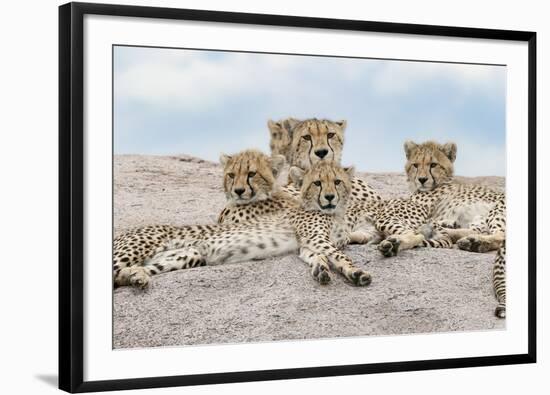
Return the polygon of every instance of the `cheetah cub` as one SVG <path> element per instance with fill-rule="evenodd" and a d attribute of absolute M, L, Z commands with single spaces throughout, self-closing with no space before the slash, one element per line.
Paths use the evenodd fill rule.
<path fill-rule="evenodd" d="M 272 155 L 283 155 L 291 167 L 292 165 L 306 170 L 316 163 L 324 161 L 331 161 L 340 162 L 344 143 L 344 134 L 347 124 L 344 120 L 335 122 L 324 119 L 320 120 L 315 118 L 303 120 L 298 120 L 294 118 L 288 118 L 280 121 L 268 121 L 268 127 L 270 131 L 270 144 Z M 352 230 L 350 236 L 350 242 L 356 244 L 377 243 L 381 238 L 381 234 L 374 228 L 374 218 L 380 206 L 382 200 L 380 196 L 373 188 L 360 178 L 351 177 L 351 185 L 350 204 L 348 205 L 347 220 L 349 226 Z M 292 191 L 295 187 L 291 176 L 288 180 L 287 190 Z"/>
<path fill-rule="evenodd" d="M 345 170 L 331 163 L 324 163 L 305 172 L 299 169 L 291 169 L 294 179 L 303 186 L 301 190 L 301 206 L 293 206 L 285 210 L 239 223 L 177 227 L 169 226 L 156 226 L 141 228 L 115 239 L 114 273 L 116 285 L 131 285 L 143 288 L 149 284 L 152 275 L 174 270 L 184 269 L 201 265 L 237 262 L 254 259 L 262 259 L 300 250 L 300 258 L 310 265 L 312 276 L 323 285 L 330 281 L 329 270 L 331 266 L 356 285 L 367 285 L 371 281 L 368 273 L 354 266 L 350 258 L 337 249 L 348 243 L 344 213 L 349 197 L 351 169 Z"/>
<path fill-rule="evenodd" d="M 387 202 L 378 217 L 376 227 L 388 237 L 377 246 L 384 256 L 392 256 L 403 250 L 419 246 L 427 246 L 428 242 L 422 232 L 423 225 L 429 222 L 441 233 L 440 246 L 451 246 L 455 242 L 460 249 L 475 252 L 498 251 L 494 264 L 493 275 L 494 290 L 498 303 L 495 313 L 498 317 L 505 318 L 505 256 L 506 206 L 504 194 L 479 185 L 462 184 L 453 180 L 454 169 L 453 164 L 456 158 L 457 147 L 455 143 L 440 144 L 430 141 L 420 144 L 408 141 L 404 145 L 407 160 L 405 168 L 409 184 L 413 192 L 410 198 Z"/>
<path fill-rule="evenodd" d="M 285 163 L 285 158 L 281 155 L 274 155 L 270 157 L 257 150 L 246 150 L 233 155 L 222 154 L 219 161 L 223 166 L 223 188 L 227 201 L 226 206 L 218 216 L 218 223 L 239 223 L 257 220 L 261 217 L 280 213 L 299 205 L 299 193 L 296 189 L 281 186 L 276 182 L 276 178 Z"/>
<path fill-rule="evenodd" d="M 344 144 L 344 133 L 348 123 L 344 120 L 338 121 L 332 121 L 325 119 L 320 120 L 315 118 L 300 120 L 293 118 L 288 118 L 278 121 L 268 120 L 268 128 L 270 132 L 270 144 L 272 155 L 283 155 L 290 166 L 295 166 L 303 169 L 307 169 L 316 163 L 325 160 L 340 163 Z M 353 176 L 351 199 L 363 201 L 372 199 L 380 201 L 381 199 L 377 192 L 364 181 Z M 293 178 L 289 177 L 289 183 Z"/>
<path fill-rule="evenodd" d="M 228 237 L 228 232 L 223 230 L 217 244 L 224 244 L 215 249 L 216 254 L 226 254 L 229 249 L 231 262 L 254 259 L 259 259 L 299 250 L 299 257 L 310 266 L 313 278 L 321 284 L 327 284 L 330 280 L 330 268 L 334 269 L 355 285 L 363 286 L 371 283 L 370 274 L 356 267 L 350 258 L 339 250 L 349 243 L 349 235 L 346 219 L 346 210 L 351 188 L 350 175 L 354 173 L 352 168 L 344 169 L 331 162 L 321 162 L 306 171 L 296 167 L 291 167 L 289 173 L 295 184 L 300 187 L 301 205 L 274 213 L 270 216 L 260 216 L 243 223 L 235 224 L 239 228 L 236 237 Z M 147 263 L 154 266 L 159 265 L 164 267 L 178 260 L 182 256 L 188 256 L 187 248 L 191 243 L 186 239 L 174 239 L 164 246 L 165 251 L 158 253 Z M 206 246 L 213 237 L 209 235 L 202 244 L 204 257 L 207 263 L 220 263 Z M 294 238 L 289 241 L 287 232 L 293 232 Z M 283 235 L 283 241 L 278 240 Z"/>
<path fill-rule="evenodd" d="M 434 228 L 440 230 L 447 238 L 445 246 L 456 242 L 459 248 L 476 252 L 485 252 L 498 249 L 503 245 L 505 230 L 505 195 L 477 185 L 461 184 L 453 180 L 454 169 L 453 164 L 456 158 L 457 147 L 455 143 L 440 144 L 430 141 L 419 145 L 409 141 L 404 144 L 407 159 L 405 168 L 409 185 L 413 192 L 409 199 L 395 199 L 385 203 L 384 208 L 377 218 L 377 226 L 388 238 L 379 244 L 379 249 L 385 256 L 391 256 L 402 250 L 425 245 L 425 236 L 422 231 L 424 225 L 429 222 Z"/>

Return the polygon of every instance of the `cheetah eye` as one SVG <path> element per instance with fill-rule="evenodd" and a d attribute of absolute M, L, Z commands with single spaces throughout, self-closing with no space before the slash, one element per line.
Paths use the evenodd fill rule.
<path fill-rule="evenodd" d="M 415 168 L 418 168 L 418 164 L 416 163 L 415 162 L 412 166 Z"/>
<path fill-rule="evenodd" d="M 431 163 L 430 166 L 430 168 L 433 168 L 437 166 L 437 163 Z"/>
<path fill-rule="evenodd" d="M 335 185 L 339 185 L 341 182 L 342 181 L 338 179 L 334 181 Z"/>
<path fill-rule="evenodd" d="M 328 133 L 327 136 L 329 139 L 334 137 L 335 135 L 335 133 Z"/>
<path fill-rule="evenodd" d="M 248 173 L 248 177 L 251 178 L 255 176 L 256 174 L 257 173 L 252 171 Z"/>
<path fill-rule="evenodd" d="M 315 181 L 312 183 L 317 186 L 321 186 L 321 181 L 319 180 Z"/>
<path fill-rule="evenodd" d="M 309 135 L 305 135 L 301 137 L 304 138 L 302 139 L 309 141 L 311 141 L 311 136 Z"/>
<path fill-rule="evenodd" d="M 228 173 L 227 176 L 233 179 L 235 176 L 235 174 L 233 173 Z"/>

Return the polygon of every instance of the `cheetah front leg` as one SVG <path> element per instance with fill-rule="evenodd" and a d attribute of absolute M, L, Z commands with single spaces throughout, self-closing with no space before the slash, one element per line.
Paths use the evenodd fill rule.
<path fill-rule="evenodd" d="M 371 275 L 367 272 L 355 266 L 350 258 L 346 255 L 340 251 L 336 249 L 329 249 L 326 253 L 330 263 L 333 267 L 347 278 L 351 282 L 356 285 L 361 286 L 366 286 L 370 284 L 372 280 Z"/>
<path fill-rule="evenodd" d="M 431 231 L 429 236 L 422 231 L 426 229 L 426 226 L 422 226 L 421 230 L 425 238 L 422 244 L 423 247 L 440 248 L 452 248 L 454 243 L 454 242 L 449 232 L 454 229 L 448 229 L 437 223 L 433 223 L 431 226 Z"/>
<path fill-rule="evenodd" d="M 432 226 L 422 226 L 419 231 L 415 231 L 408 229 L 388 237 L 379 244 L 378 249 L 384 256 L 389 257 L 397 255 L 397 252 L 418 247 L 445 248 L 452 248 L 453 244 L 452 238 L 448 233 L 453 229 L 447 229 L 438 224 L 432 224 Z M 429 227 L 429 231 L 425 229 Z M 430 232 L 430 235 L 425 234 Z"/>
<path fill-rule="evenodd" d="M 149 269 L 143 266 L 135 265 L 133 266 L 125 267 L 116 271 L 114 280 L 114 284 L 115 288 L 122 286 L 134 286 L 142 289 L 146 288 L 149 284 L 151 276 Z"/>
<path fill-rule="evenodd" d="M 311 271 L 312 277 L 322 285 L 329 283 L 331 279 L 329 273 L 330 269 L 328 261 L 328 258 L 324 255 L 319 254 L 305 247 L 300 248 L 300 253 L 299 257 L 311 267 Z"/>
<path fill-rule="evenodd" d="M 138 250 L 133 253 L 118 252 L 113 259 L 113 283 L 115 288 L 122 286 L 134 286 L 142 289 L 147 287 L 150 281 L 151 274 L 148 268 L 144 268 L 143 263 L 154 256 L 162 247 L 162 246 L 146 253 L 144 248 Z"/>
<path fill-rule="evenodd" d="M 488 232 L 487 225 L 484 218 L 478 218 L 470 224 L 468 228 L 460 228 L 455 226 L 450 228 L 444 223 L 435 223 L 445 229 L 445 232 L 451 240 L 453 244 L 457 242 L 462 239 L 476 238 L 481 235 Z"/>
<path fill-rule="evenodd" d="M 350 258 L 330 243 L 330 241 L 320 236 L 317 235 L 308 240 L 306 247 L 310 250 L 326 256 L 328 259 L 330 266 L 336 271 L 342 274 L 347 279 L 354 284 L 360 286 L 365 286 L 371 284 L 371 275 L 367 272 L 355 266 Z"/>
<path fill-rule="evenodd" d="M 487 215 L 486 221 L 486 225 L 489 234 L 477 234 L 462 238 L 457 241 L 457 246 L 461 249 L 474 252 L 486 252 L 499 249 L 503 246 L 505 241 L 506 221 L 506 208 L 505 201 L 501 200 L 491 209 Z"/>
<path fill-rule="evenodd" d="M 475 230 L 467 228 L 459 228 L 455 229 L 447 229 L 446 231 L 453 243 L 455 243 L 459 240 L 465 238 L 475 236 L 480 234 L 481 233 L 476 230 Z"/>
<path fill-rule="evenodd" d="M 504 232 L 498 232 L 494 234 L 486 235 L 478 234 L 461 238 L 457 241 L 457 245 L 460 249 L 473 252 L 478 252 L 482 253 L 490 251 L 497 250 L 503 245 L 505 238 Z"/>
<path fill-rule="evenodd" d="M 378 249 L 384 256 L 389 257 L 395 256 L 398 252 L 420 246 L 424 246 L 426 240 L 423 234 L 412 231 L 406 231 L 400 234 L 395 234 L 390 236 L 385 239 L 378 245 Z"/>

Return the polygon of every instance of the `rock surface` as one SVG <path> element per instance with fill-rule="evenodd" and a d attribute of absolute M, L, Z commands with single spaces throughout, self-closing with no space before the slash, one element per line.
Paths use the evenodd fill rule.
<path fill-rule="evenodd" d="M 265 260 L 183 270 L 155 276 L 149 289 L 142 291 L 127 286 L 114 290 L 114 348 L 121 348 L 270 341 L 282 340 L 418 333 L 504 329 L 506 322 L 493 316 L 495 301 L 490 280 L 494 253 L 476 254 L 453 249 L 420 249 L 402 252 L 398 257 L 383 258 L 373 246 L 350 246 L 346 250 L 358 266 L 368 269 L 373 278 L 372 284 L 364 288 L 353 287 L 333 272 L 330 285 L 320 286 L 311 279 L 307 266 L 294 255 Z M 184 155 L 167 156 L 117 155 L 114 159 L 114 218 L 115 235 L 133 227 L 154 224 L 194 224 L 215 222 L 226 201 L 221 187 L 222 172 L 221 165 Z M 357 173 L 385 197 L 406 197 L 408 192 L 404 174 L 396 173 Z M 462 182 L 482 184 L 498 190 L 504 190 L 504 179 L 500 177 L 457 178 Z"/>

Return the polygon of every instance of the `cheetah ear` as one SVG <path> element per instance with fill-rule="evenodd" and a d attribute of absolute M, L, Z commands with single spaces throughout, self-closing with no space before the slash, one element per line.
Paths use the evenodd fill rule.
<path fill-rule="evenodd" d="M 282 125 L 280 122 L 276 122 L 272 120 L 268 120 L 267 126 L 271 133 L 274 133 L 279 131 L 282 129 Z"/>
<path fill-rule="evenodd" d="M 345 120 L 342 120 L 335 122 L 337 126 L 338 125 L 341 128 L 342 132 L 346 129 L 347 125 L 347 121 Z"/>
<path fill-rule="evenodd" d="M 454 142 L 450 142 L 448 143 L 447 143 L 442 146 L 442 150 L 447 157 L 448 157 L 451 162 L 454 162 L 456 158 L 457 146 Z"/>
<path fill-rule="evenodd" d="M 297 188 L 301 188 L 302 185 L 305 172 L 304 170 L 298 167 L 294 166 L 292 166 L 289 170 L 289 177 Z"/>
<path fill-rule="evenodd" d="M 285 120 L 284 123 L 285 128 L 290 132 L 292 132 L 295 127 L 300 123 L 303 121 L 290 117 Z"/>
<path fill-rule="evenodd" d="M 227 163 L 231 158 L 232 157 L 223 153 L 221 154 L 220 155 L 219 160 L 222 166 L 226 166 Z"/>
<path fill-rule="evenodd" d="M 278 177 L 277 176 L 281 170 L 284 165 L 286 161 L 285 157 L 282 155 L 273 155 L 270 159 L 271 167 L 273 174 L 274 177 Z"/>
<path fill-rule="evenodd" d="M 350 167 L 344 167 L 343 169 L 347 174 L 351 179 L 354 176 L 355 172 L 355 168 L 352 166 L 348 166 Z"/>
<path fill-rule="evenodd" d="M 299 123 L 303 122 L 299 120 L 294 118 L 287 118 L 283 123 L 284 127 L 288 133 L 288 134 L 291 140 L 292 139 L 294 131 L 294 130 Z"/>
<path fill-rule="evenodd" d="M 289 129 L 289 130 L 294 128 L 297 124 L 301 123 L 302 121 L 295 118 L 290 117 L 286 119 L 284 123 Z"/>
<path fill-rule="evenodd" d="M 412 152 L 418 145 L 412 141 L 408 140 L 409 141 L 405 141 L 404 145 L 404 149 L 406 156 L 407 159 L 411 159 L 410 158 Z"/>

